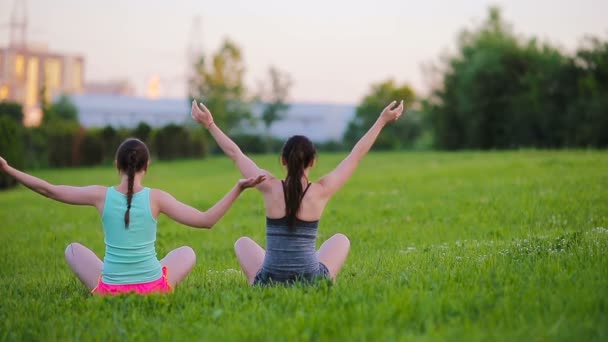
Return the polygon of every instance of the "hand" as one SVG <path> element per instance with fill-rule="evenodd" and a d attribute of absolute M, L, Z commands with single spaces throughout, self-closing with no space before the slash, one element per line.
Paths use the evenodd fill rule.
<path fill-rule="evenodd" d="M 258 175 L 260 176 L 244 179 L 240 179 L 237 183 L 238 186 L 240 190 L 244 190 L 251 187 L 255 187 L 256 186 L 264 181 L 265 181 L 266 177 L 265 175 Z"/>
<path fill-rule="evenodd" d="M 6 171 L 6 169 L 7 171 L 9 166 L 7 162 L 4 158 L 0 157 L 0 170 Z"/>
<path fill-rule="evenodd" d="M 191 115 L 193 119 L 208 128 L 213 124 L 213 118 L 211 113 L 203 103 L 198 104 L 194 99 L 192 103 Z"/>
<path fill-rule="evenodd" d="M 390 123 L 395 121 L 402 115 L 404 107 L 404 102 L 405 101 L 401 100 L 398 106 L 395 107 L 396 103 L 396 101 L 392 101 L 382 112 L 379 118 L 379 119 L 383 121 L 383 123 Z"/>

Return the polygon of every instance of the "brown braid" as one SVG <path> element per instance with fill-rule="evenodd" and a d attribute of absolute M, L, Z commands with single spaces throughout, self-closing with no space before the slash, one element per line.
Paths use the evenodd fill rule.
<path fill-rule="evenodd" d="M 131 205 L 133 194 L 135 171 L 133 164 L 130 163 L 127 172 L 128 181 L 127 204 L 127 210 L 126 210 L 124 219 L 125 223 L 125 227 L 128 228 L 130 220 L 130 213 Z M 131 158 L 129 159 L 133 160 L 135 155 L 134 150 L 133 152 L 130 156 Z"/>
<path fill-rule="evenodd" d="M 128 182 L 127 201 L 127 207 L 124 218 L 126 228 L 129 228 L 130 218 L 130 212 L 133 194 L 134 194 L 134 182 L 135 174 L 143 170 L 146 171 L 149 159 L 149 152 L 145 144 L 138 139 L 130 138 L 123 142 L 118 149 L 116 156 L 117 169 L 122 173 L 127 175 Z"/>

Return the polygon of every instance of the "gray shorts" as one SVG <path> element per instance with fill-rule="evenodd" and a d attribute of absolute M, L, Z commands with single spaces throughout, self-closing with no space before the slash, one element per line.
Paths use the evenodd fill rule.
<path fill-rule="evenodd" d="M 291 273 L 275 274 L 267 272 L 263 268 L 258 271 L 254 279 L 253 285 L 261 285 L 284 284 L 290 285 L 297 282 L 302 283 L 312 283 L 318 280 L 330 278 L 329 270 L 323 263 L 319 262 L 319 271 L 314 273 Z"/>

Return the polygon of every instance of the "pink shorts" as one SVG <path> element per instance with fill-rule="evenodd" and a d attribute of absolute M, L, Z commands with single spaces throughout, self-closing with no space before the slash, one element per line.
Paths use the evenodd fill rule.
<path fill-rule="evenodd" d="M 123 284 L 117 285 L 104 283 L 100 278 L 98 284 L 91 292 L 92 294 L 103 295 L 116 295 L 130 293 L 134 293 L 142 295 L 154 293 L 170 293 L 172 290 L 167 278 L 168 270 L 166 266 L 162 266 L 162 276 L 157 280 L 145 283 L 133 284 Z"/>

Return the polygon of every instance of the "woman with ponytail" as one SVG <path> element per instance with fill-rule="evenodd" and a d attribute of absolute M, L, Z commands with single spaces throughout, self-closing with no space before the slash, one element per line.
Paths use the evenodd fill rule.
<path fill-rule="evenodd" d="M 344 234 L 336 234 L 323 243 L 318 251 L 315 250 L 318 225 L 324 209 L 329 200 L 344 184 L 350 177 L 360 161 L 368 152 L 385 125 L 396 120 L 402 115 L 404 107 L 402 100 L 398 105 L 395 100 L 383 110 L 378 119 L 354 147 L 349 155 L 332 171 L 315 182 L 310 182 L 308 175 L 315 162 L 316 152 L 310 140 L 304 136 L 296 135 L 287 140 L 281 154 L 281 161 L 286 169 L 286 176 L 284 180 L 277 179 L 267 171 L 261 169 L 241 151 L 237 145 L 216 126 L 210 111 L 201 103 L 192 102 L 192 118 L 207 128 L 222 150 L 233 160 L 243 176 L 248 177 L 263 174 L 268 180 L 255 186 L 263 194 L 266 211 L 266 231 L 267 249 L 265 250 L 248 237 L 242 237 L 235 242 L 235 251 L 240 264 L 249 284 L 290 283 L 297 281 L 309 281 L 319 278 L 329 278 L 334 281 L 348 255 L 350 243 Z"/>
<path fill-rule="evenodd" d="M 158 216 L 162 213 L 182 224 L 198 228 L 211 228 L 226 212 L 244 189 L 258 185 L 264 180 L 263 174 L 240 180 L 223 198 L 207 211 L 200 211 L 177 200 L 169 194 L 161 190 L 144 187 L 142 182 L 149 165 L 149 151 L 145 144 L 137 139 L 131 138 L 124 141 L 117 150 L 115 163 L 121 177 L 120 184 L 111 187 L 99 186 L 76 187 L 52 184 L 13 168 L 0 156 L 0 169 L 8 174 L 27 187 L 44 196 L 63 203 L 96 207 L 102 219 L 105 245 L 105 256 L 102 262 L 91 250 L 79 243 L 70 243 L 65 250 L 66 261 L 79 280 L 94 294 L 109 295 L 134 292 L 140 294 L 169 292 L 188 275 L 197 260 L 191 247 L 183 246 L 169 252 L 165 258 L 158 260 L 155 246 Z"/>

